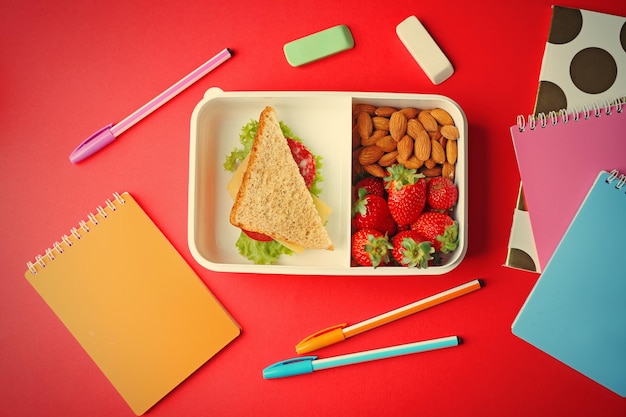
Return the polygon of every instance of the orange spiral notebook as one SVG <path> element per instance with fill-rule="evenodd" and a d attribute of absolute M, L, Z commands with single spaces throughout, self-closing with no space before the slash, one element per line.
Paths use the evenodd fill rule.
<path fill-rule="evenodd" d="M 63 237 L 28 265 L 25 277 L 63 323 L 136 414 L 143 414 L 240 334 L 240 327 L 212 294 L 129 193 L 117 194 Z"/>

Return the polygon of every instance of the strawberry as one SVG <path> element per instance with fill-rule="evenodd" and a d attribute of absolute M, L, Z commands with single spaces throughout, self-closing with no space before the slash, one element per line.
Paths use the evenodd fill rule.
<path fill-rule="evenodd" d="M 368 176 L 359 180 L 355 185 L 355 191 L 358 199 L 358 189 L 365 188 L 368 194 L 372 194 L 377 195 L 381 197 L 386 198 L 386 193 L 384 184 L 382 179 L 377 177 Z"/>
<path fill-rule="evenodd" d="M 426 197 L 426 181 L 424 175 L 417 173 L 415 169 L 408 169 L 401 164 L 397 164 L 387 168 L 388 176 L 384 178 L 388 195 L 388 205 L 392 216 L 398 225 L 402 226 L 411 224 L 415 222 L 425 207 Z"/>
<path fill-rule="evenodd" d="M 352 224 L 355 229 L 374 229 L 384 233 L 391 234 L 395 232 L 395 223 L 392 218 L 386 201 L 383 197 L 373 194 L 368 194 L 365 188 L 359 188 L 359 199 L 354 203 L 352 215 Z"/>
<path fill-rule="evenodd" d="M 305 181 L 306 186 L 310 189 L 315 179 L 316 173 L 316 164 L 314 156 L 311 153 L 301 142 L 290 138 L 286 138 L 292 154 L 292 156 L 297 164 L 301 174 Z"/>
<path fill-rule="evenodd" d="M 386 236 L 382 233 L 373 229 L 360 229 L 352 235 L 351 250 L 352 257 L 359 266 L 371 266 L 376 267 L 380 265 L 386 265 L 389 261 L 389 251 L 392 247 Z"/>
<path fill-rule="evenodd" d="M 424 237 L 418 232 L 414 230 L 407 230 L 397 233 L 392 239 L 392 253 L 393 257 L 400 265 L 404 266 L 422 268 L 428 267 L 428 262 L 434 258 L 431 255 L 434 251 L 430 241 Z"/>
<path fill-rule="evenodd" d="M 416 222 L 411 225 L 411 229 L 418 232 L 431 242 L 436 252 L 448 253 L 456 249 L 458 245 L 458 223 L 450 217 L 447 213 L 435 212 L 425 212 L 419 216 Z"/>
<path fill-rule="evenodd" d="M 452 180 L 447 177 L 434 177 L 427 183 L 427 202 L 428 206 L 435 210 L 442 211 L 448 211 L 457 203 L 458 197 L 458 189 Z"/>

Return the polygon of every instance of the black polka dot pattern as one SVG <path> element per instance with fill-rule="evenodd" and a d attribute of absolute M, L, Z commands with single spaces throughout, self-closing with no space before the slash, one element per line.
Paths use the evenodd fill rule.
<path fill-rule="evenodd" d="M 583 22 L 582 12 L 578 9 L 576 9 L 561 7 L 555 7 L 553 11 L 553 15 L 548 42 L 554 44 L 565 44 L 575 39 L 579 34 L 582 28 Z"/>
<path fill-rule="evenodd" d="M 602 48 L 593 47 L 583 49 L 574 56 L 570 64 L 570 75 L 573 82 L 577 88 L 587 93 L 596 94 L 607 91 L 614 83 L 617 77 L 617 64 L 611 54 Z"/>
<path fill-rule="evenodd" d="M 548 81 L 540 81 L 539 92 L 536 105 L 536 113 L 542 113 L 546 114 L 555 109 L 562 109 L 567 108 L 567 100 L 564 91 L 555 83 Z"/>
<path fill-rule="evenodd" d="M 591 11 L 558 6 L 554 6 L 548 41 L 543 59 L 543 63 L 535 109 L 535 113 L 554 111 L 576 108 L 614 99 L 626 91 L 626 17 L 614 16 Z"/>

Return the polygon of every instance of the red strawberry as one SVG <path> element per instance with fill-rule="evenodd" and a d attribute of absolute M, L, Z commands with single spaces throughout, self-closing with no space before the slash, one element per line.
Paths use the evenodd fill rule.
<path fill-rule="evenodd" d="M 374 229 L 384 233 L 391 234 L 395 233 L 395 223 L 392 218 L 386 200 L 380 196 L 372 194 L 367 194 L 366 188 L 359 188 L 359 199 L 354 203 L 352 216 L 352 222 L 353 226 L 356 230 L 361 229 Z"/>
<path fill-rule="evenodd" d="M 408 225 L 415 222 L 424 208 L 426 199 L 426 181 L 424 175 L 417 173 L 415 169 L 408 169 L 401 164 L 397 164 L 387 168 L 388 175 L 385 179 L 388 196 L 388 203 L 391 214 L 395 221 L 401 226 Z"/>
<path fill-rule="evenodd" d="M 298 166 L 300 173 L 304 179 L 308 189 L 310 188 L 315 178 L 316 172 L 316 165 L 314 156 L 311 153 L 301 142 L 290 138 L 286 138 L 293 157 Z"/>
<path fill-rule="evenodd" d="M 392 252 L 393 257 L 400 265 L 404 266 L 422 268 L 428 267 L 428 262 L 434 258 L 431 255 L 434 251 L 430 241 L 414 230 L 406 230 L 400 232 L 393 237 L 392 242 L 393 247 Z"/>
<path fill-rule="evenodd" d="M 458 222 L 452 219 L 448 214 L 439 212 L 424 212 L 415 223 L 411 224 L 411 229 L 417 231 L 432 243 L 436 252 L 448 253 L 456 249 L 458 245 Z"/>
<path fill-rule="evenodd" d="M 447 177 L 434 177 L 427 183 L 427 203 L 432 209 L 442 211 L 448 211 L 457 203 L 458 197 L 458 189 L 452 180 Z"/>
<path fill-rule="evenodd" d="M 358 265 L 365 266 L 371 266 L 376 267 L 380 265 L 386 265 L 389 261 L 389 251 L 392 247 L 386 236 L 377 230 L 369 229 L 361 229 L 352 235 L 351 250 L 352 257 Z"/>
<path fill-rule="evenodd" d="M 358 190 L 361 188 L 365 188 L 368 194 L 372 194 L 380 196 L 386 199 L 386 193 L 384 184 L 382 179 L 376 177 L 368 176 L 361 179 L 355 184 L 355 188 L 356 198 L 358 198 Z"/>

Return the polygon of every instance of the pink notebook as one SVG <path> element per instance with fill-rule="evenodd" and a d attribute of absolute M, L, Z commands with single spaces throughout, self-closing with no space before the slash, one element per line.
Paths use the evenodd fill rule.
<path fill-rule="evenodd" d="M 616 168 L 622 172 L 626 171 L 626 103 L 613 101 L 611 105 L 607 103 L 568 112 L 541 114 L 526 118 L 518 117 L 518 123 L 510 127 L 532 229 L 537 249 L 541 270 L 545 267 L 576 213 L 600 170 L 610 170 Z M 607 216 L 615 208 L 608 207 Z"/>

